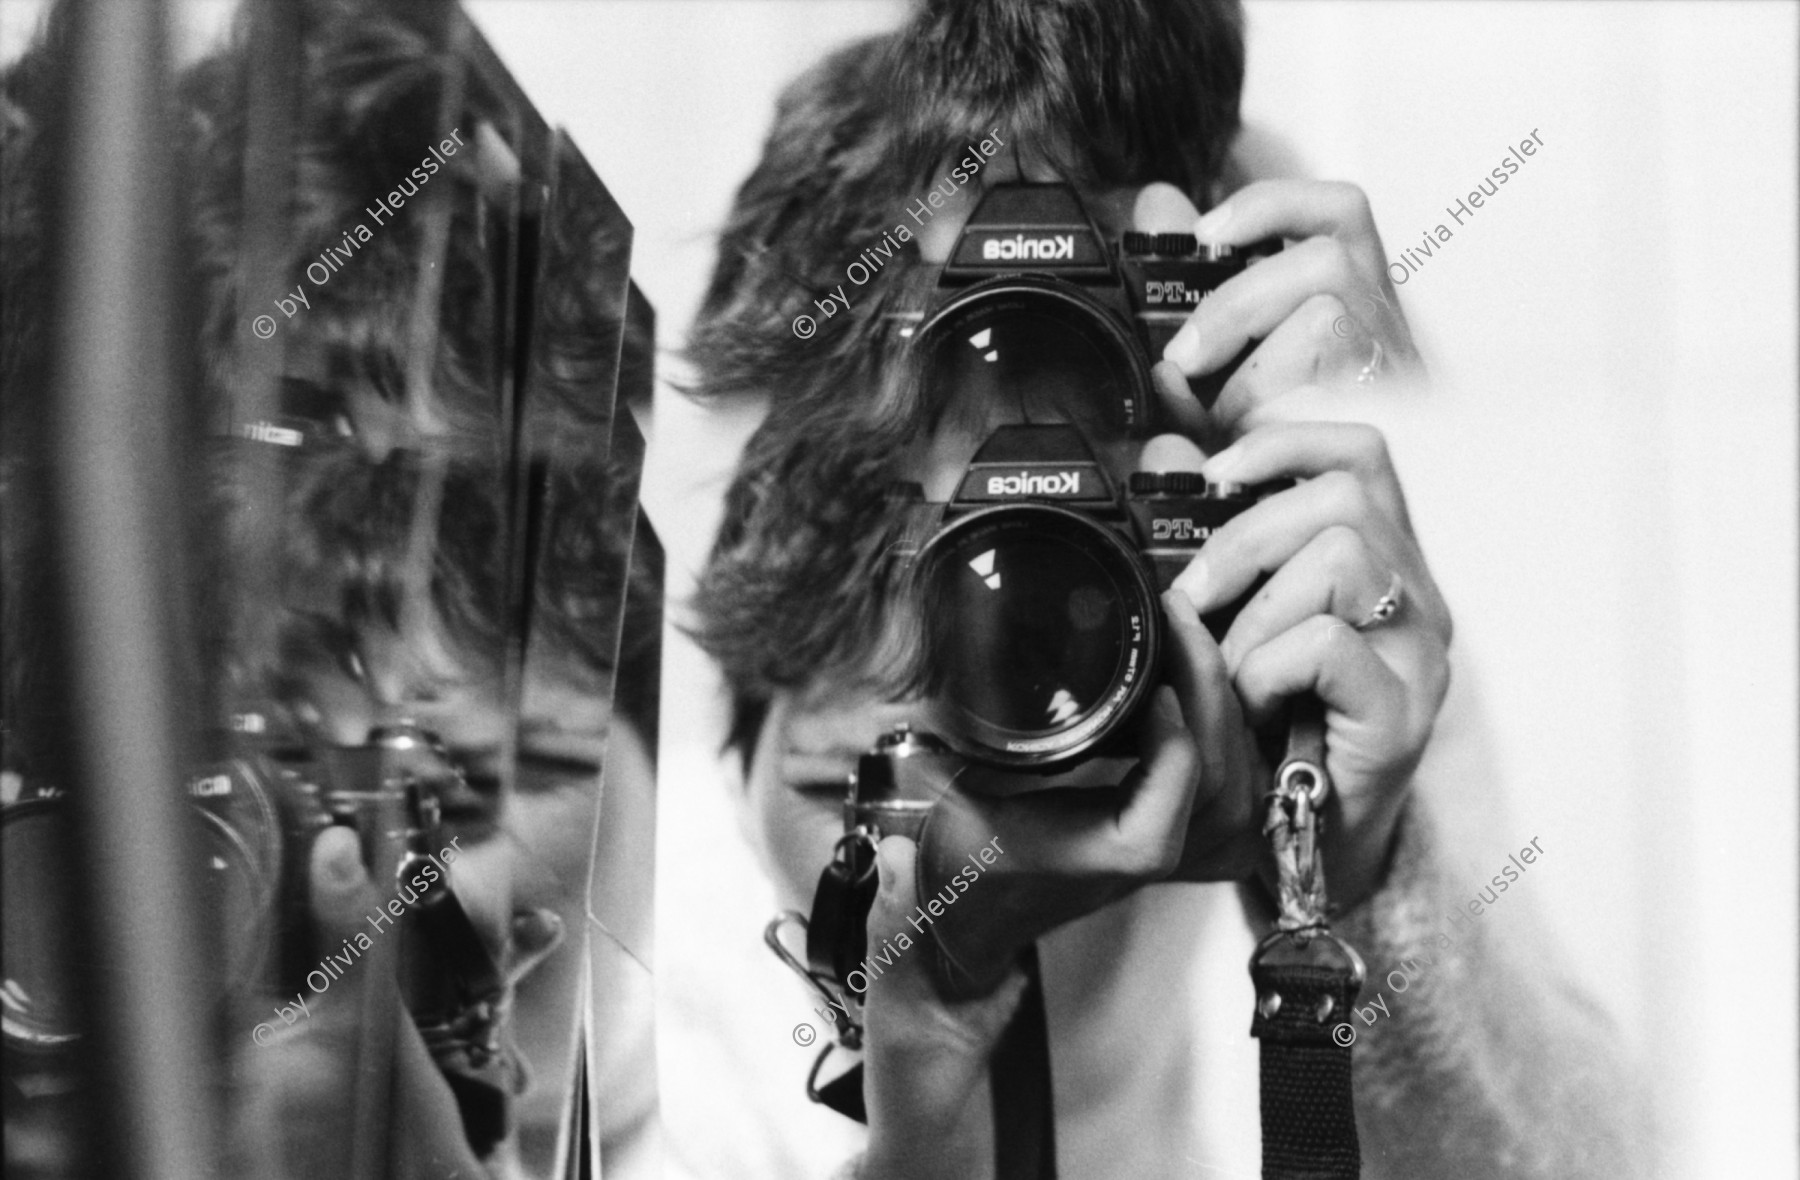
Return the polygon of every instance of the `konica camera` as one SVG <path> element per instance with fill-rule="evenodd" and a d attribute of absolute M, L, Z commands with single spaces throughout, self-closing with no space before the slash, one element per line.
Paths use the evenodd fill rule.
<path fill-rule="evenodd" d="M 432 732 L 407 723 L 376 728 L 362 747 L 323 746 L 268 731 L 267 714 L 251 712 L 234 715 L 231 735 L 215 738 L 220 756 L 195 769 L 184 784 L 199 837 L 190 844 L 200 859 L 205 928 L 213 939 L 212 956 L 195 974 L 199 995 L 231 1034 L 248 1037 L 251 1022 L 269 1019 L 264 997 L 318 996 L 345 973 L 375 969 L 358 960 L 386 943 L 405 1005 L 458 1098 L 472 1147 L 484 1153 L 504 1135 L 512 1086 L 499 1041 L 505 982 L 450 886 L 443 818 L 446 808 L 469 806 L 473 789 Z M 6 876 L 3 1023 L 10 1082 L 55 1090 L 66 1050 L 79 1039 L 69 915 L 78 869 L 65 856 L 68 799 L 53 785 L 26 782 L 17 799 L 0 811 L 0 839 Z M 379 905 L 366 938 L 338 946 L 320 942 L 308 906 L 312 841 L 332 824 L 356 831 Z"/>
<path fill-rule="evenodd" d="M 1128 234 L 1111 250 L 1067 184 L 1026 184 L 993 187 L 970 218 L 948 262 L 927 278 L 924 306 L 904 312 L 908 376 L 933 414 L 994 423 L 947 502 L 927 502 L 917 485 L 903 485 L 901 554 L 911 559 L 929 694 L 949 710 L 939 726 L 959 753 L 996 767 L 1054 772 L 1100 753 L 1153 690 L 1164 641 L 1159 597 L 1218 527 L 1274 489 L 1211 484 L 1192 472 L 1136 473 L 1121 488 L 1099 458 L 1158 430 L 1149 366 L 1205 294 L 1274 248 L 1201 250 L 1192 234 Z M 1214 395 L 1236 362 L 1210 378 Z M 1221 629 L 1229 614 L 1207 620 Z"/>

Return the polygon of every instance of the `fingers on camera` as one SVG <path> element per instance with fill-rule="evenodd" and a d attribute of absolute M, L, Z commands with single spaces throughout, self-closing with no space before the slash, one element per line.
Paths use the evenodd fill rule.
<path fill-rule="evenodd" d="M 1297 240 L 1340 233 L 1355 237 L 1373 234 L 1374 226 L 1370 202 L 1361 187 L 1344 181 L 1300 179 L 1279 179 L 1254 182 L 1238 190 L 1197 224 L 1194 231 L 1207 243 L 1240 244 L 1275 235 Z"/>
<path fill-rule="evenodd" d="M 1342 714 L 1352 726 L 1386 731 L 1406 716 L 1407 686 L 1397 673 L 1375 652 L 1363 634 L 1339 618 L 1317 614 L 1275 636 L 1244 655 L 1234 680 L 1253 725 L 1273 720 L 1288 699 L 1303 692 L 1314 691 L 1331 711 Z"/>
<path fill-rule="evenodd" d="M 1353 423 L 1269 423 L 1247 433 L 1207 460 L 1202 469 L 1208 480 L 1255 484 L 1278 478 L 1312 479 L 1333 471 L 1358 475 L 1385 512 L 1398 513 L 1400 489 L 1384 434 L 1374 427 Z"/>
<path fill-rule="evenodd" d="M 1288 561 L 1280 566 L 1265 584 L 1241 609 L 1220 646 L 1227 666 L 1235 671 L 1247 653 L 1313 616 L 1331 616 L 1352 625 L 1367 617 L 1389 586 L 1391 573 L 1355 529 L 1334 523 L 1317 533 Z"/>
<path fill-rule="evenodd" d="M 1392 529 L 1380 516 L 1376 501 L 1362 481 L 1346 471 L 1330 470 L 1290 490 L 1264 500 L 1221 527 L 1177 582 L 1189 591 L 1202 615 L 1238 599 L 1265 573 L 1272 574 L 1289 561 L 1319 533 L 1337 524 L 1355 530 L 1377 550 L 1383 547 L 1374 540 Z"/>

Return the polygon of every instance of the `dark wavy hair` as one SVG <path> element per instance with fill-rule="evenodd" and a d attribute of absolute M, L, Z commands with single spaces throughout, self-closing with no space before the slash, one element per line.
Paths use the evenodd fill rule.
<path fill-rule="evenodd" d="M 718 261 L 689 342 L 697 377 L 690 393 L 703 400 L 766 396 L 769 413 L 749 441 L 726 499 L 724 520 L 694 600 L 696 638 L 720 665 L 735 699 L 731 744 L 748 754 L 771 694 L 830 677 L 902 689 L 909 678 L 878 654 L 893 633 L 896 570 L 888 559 L 892 512 L 883 492 L 905 447 L 927 424 L 927 408 L 892 391 L 896 344 L 881 331 L 881 318 L 918 278 L 916 249 L 884 267 L 851 313 L 824 318 L 812 339 L 797 338 L 791 325 L 861 252 L 900 222 L 909 197 L 924 191 L 963 146 L 1002 126 L 1016 149 L 1050 163 L 1065 179 L 1086 190 L 1170 182 L 1205 207 L 1238 128 L 1245 55 L 1238 0 L 926 0 L 898 32 L 853 43 L 827 56 L 783 91 L 761 159 L 739 190 L 720 238 Z"/>

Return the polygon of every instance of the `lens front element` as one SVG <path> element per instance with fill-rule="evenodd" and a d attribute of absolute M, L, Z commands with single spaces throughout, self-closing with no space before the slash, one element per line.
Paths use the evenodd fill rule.
<path fill-rule="evenodd" d="M 1155 593 L 1121 535 L 1088 517 L 1046 504 L 1011 504 L 972 514 L 940 532 L 920 555 L 921 603 L 931 687 L 953 713 L 957 743 L 968 755 L 1002 767 L 1048 769 L 1077 758 L 1106 737 L 1148 691 L 1156 660 Z"/>

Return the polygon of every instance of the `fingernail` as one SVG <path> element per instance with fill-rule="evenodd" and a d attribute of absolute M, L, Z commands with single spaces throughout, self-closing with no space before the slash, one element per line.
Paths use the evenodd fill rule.
<path fill-rule="evenodd" d="M 364 875 L 359 842 L 354 831 L 341 825 L 333 825 L 318 837 L 326 880 L 337 888 L 346 888 L 358 884 Z"/>
<path fill-rule="evenodd" d="M 1195 235 L 1204 239 L 1217 235 L 1229 221 L 1232 215 L 1232 206 L 1228 203 L 1216 207 L 1200 218 L 1195 227 Z"/>
<path fill-rule="evenodd" d="M 512 924 L 513 940 L 520 950 L 528 954 L 551 947 L 559 943 L 564 933 L 564 924 L 559 914 L 546 908 L 540 908 L 515 915 Z"/>
<path fill-rule="evenodd" d="M 1177 333 L 1164 348 L 1163 359 L 1175 364 L 1184 371 L 1196 368 L 1201 360 L 1199 332 L 1190 319 Z"/>
<path fill-rule="evenodd" d="M 1171 589 L 1180 592 L 1186 600 L 1189 609 L 1198 617 L 1199 604 L 1204 602 L 1209 576 L 1204 554 L 1194 558 L 1189 565 L 1176 579 Z"/>
<path fill-rule="evenodd" d="M 1194 395 L 1179 367 L 1172 361 L 1165 359 L 1157 362 L 1152 368 L 1152 380 L 1163 394 L 1177 402 L 1194 400 Z"/>
<path fill-rule="evenodd" d="M 1241 451 L 1233 444 L 1210 457 L 1202 466 L 1202 473 L 1211 483 L 1239 482 L 1234 476 L 1240 465 Z"/>
<path fill-rule="evenodd" d="M 1161 596 L 1165 608 L 1176 622 L 1198 624 L 1198 615 L 1192 602 L 1182 589 L 1173 586 Z"/>

